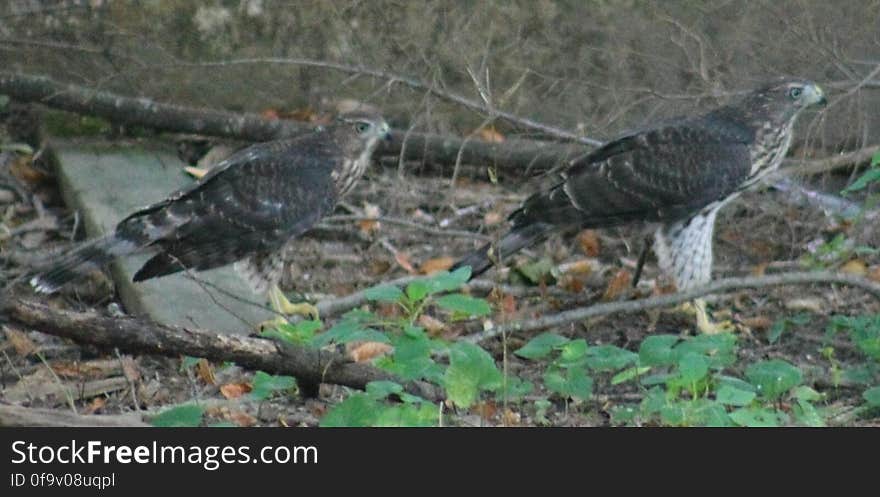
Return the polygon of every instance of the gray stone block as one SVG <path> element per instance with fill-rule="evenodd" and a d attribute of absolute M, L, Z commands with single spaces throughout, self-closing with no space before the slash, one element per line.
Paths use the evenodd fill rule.
<path fill-rule="evenodd" d="M 138 144 L 126 145 L 99 143 L 82 144 L 63 143 L 56 146 L 60 161 L 59 179 L 65 200 L 70 207 L 78 210 L 90 237 L 99 236 L 112 230 L 115 224 L 134 210 L 165 198 L 168 194 L 192 181 L 182 170 L 183 164 L 168 146 Z M 196 327 L 234 334 L 252 333 L 258 323 L 273 315 L 262 305 L 266 297 L 253 293 L 245 281 L 230 266 L 194 274 L 202 283 L 180 273 L 138 283 L 132 283 L 132 276 L 146 260 L 147 256 L 124 258 L 113 263 L 111 269 L 118 293 L 129 313 L 145 315 L 158 322 L 170 325 Z"/>

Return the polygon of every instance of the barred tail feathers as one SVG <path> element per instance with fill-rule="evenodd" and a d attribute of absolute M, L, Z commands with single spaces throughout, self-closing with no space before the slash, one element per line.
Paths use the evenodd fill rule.
<path fill-rule="evenodd" d="M 84 242 L 70 251 L 64 254 L 41 270 L 29 280 L 30 285 L 39 293 L 53 293 L 66 284 L 72 281 L 83 277 L 93 270 L 99 268 L 117 256 L 130 254 L 138 249 L 138 245 L 132 242 L 113 235 L 108 236 Z"/>
<path fill-rule="evenodd" d="M 551 226 L 543 223 L 535 223 L 513 228 L 497 244 L 489 243 L 472 252 L 454 264 L 451 270 L 466 266 L 471 266 L 471 279 L 490 269 L 498 260 L 504 260 L 521 249 L 535 244 L 543 240 L 551 231 Z"/>

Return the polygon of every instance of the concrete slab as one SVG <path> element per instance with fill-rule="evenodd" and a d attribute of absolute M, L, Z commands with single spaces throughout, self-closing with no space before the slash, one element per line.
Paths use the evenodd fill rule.
<path fill-rule="evenodd" d="M 170 146 L 137 144 L 127 145 L 104 143 L 61 143 L 56 146 L 60 162 L 59 180 L 65 200 L 70 207 L 78 210 L 90 237 L 99 236 L 112 230 L 116 223 L 135 209 L 163 199 L 170 193 L 191 181 L 182 171 L 183 165 Z M 230 266 L 196 274 L 203 284 L 180 274 L 168 276 L 139 283 L 132 283 L 132 276 L 146 260 L 146 255 L 115 261 L 111 268 L 117 291 L 129 313 L 148 316 L 158 322 L 171 325 L 197 327 L 233 334 L 246 334 L 252 332 L 257 324 L 272 316 L 268 310 L 247 302 L 264 302 L 264 297 L 255 295 Z"/>

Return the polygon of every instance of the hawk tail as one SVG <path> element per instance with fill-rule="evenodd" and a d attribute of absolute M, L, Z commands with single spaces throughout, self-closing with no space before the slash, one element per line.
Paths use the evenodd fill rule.
<path fill-rule="evenodd" d="M 513 228 L 497 244 L 489 243 L 472 252 L 461 259 L 453 265 L 450 271 L 466 266 L 471 266 L 471 279 L 483 273 L 500 260 L 504 260 L 521 249 L 535 244 L 544 239 L 551 232 L 551 226 L 543 223 L 535 223 Z"/>
<path fill-rule="evenodd" d="M 84 242 L 71 250 L 65 253 L 29 278 L 30 285 L 39 293 L 54 293 L 65 284 L 88 275 L 92 271 L 99 268 L 117 256 L 125 255 L 134 252 L 138 247 L 133 242 L 120 238 L 115 235 L 109 235 L 104 237 Z"/>

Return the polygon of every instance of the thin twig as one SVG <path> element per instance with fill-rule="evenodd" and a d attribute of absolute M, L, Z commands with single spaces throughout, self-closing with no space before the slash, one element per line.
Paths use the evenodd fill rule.
<path fill-rule="evenodd" d="M 488 107 L 475 100 L 443 90 L 432 84 L 427 83 L 416 78 L 358 65 L 352 65 L 335 62 L 302 58 L 283 58 L 261 57 L 208 62 L 181 62 L 170 65 L 180 67 L 216 67 L 257 64 L 280 64 L 304 66 L 335 70 L 352 74 L 361 74 L 387 80 L 392 83 L 399 83 L 414 89 L 428 92 L 438 97 L 494 118 L 500 118 L 522 127 L 542 132 L 555 137 L 593 146 L 602 146 L 602 141 L 579 135 L 563 129 L 545 124 L 507 112 Z"/>
<path fill-rule="evenodd" d="M 326 223 L 359 221 L 370 220 L 414 229 L 428 233 L 433 235 L 455 237 L 467 238 L 485 241 L 491 239 L 488 236 L 466 231 L 436 228 L 422 224 L 397 218 L 381 216 L 379 217 L 374 217 L 355 215 L 338 215 L 327 217 L 322 220 Z"/>
<path fill-rule="evenodd" d="M 535 319 L 513 322 L 462 338 L 470 343 L 478 343 L 508 332 L 529 332 L 568 324 L 596 316 L 617 313 L 632 313 L 660 307 L 673 306 L 709 294 L 752 288 L 762 288 L 785 285 L 798 285 L 818 283 L 841 284 L 863 289 L 880 300 L 880 285 L 865 278 L 841 273 L 821 272 L 792 272 L 755 277 L 728 278 L 717 280 L 708 285 L 673 294 L 630 301 L 604 303 L 575 309 Z"/>

